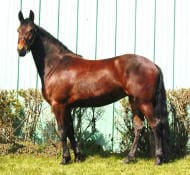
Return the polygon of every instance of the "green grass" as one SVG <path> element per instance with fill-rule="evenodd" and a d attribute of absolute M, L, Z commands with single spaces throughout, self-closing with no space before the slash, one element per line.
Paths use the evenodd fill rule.
<path fill-rule="evenodd" d="M 165 164 L 161 166 L 155 166 L 153 158 L 149 160 L 143 159 L 138 159 L 137 163 L 127 165 L 123 164 L 121 157 L 115 156 L 102 157 L 97 155 L 96 156 L 88 157 L 85 162 L 79 163 L 72 163 L 65 166 L 59 165 L 60 157 L 45 157 L 26 155 L 8 155 L 4 156 L 0 156 L 0 175 L 127 175 L 181 175 L 190 175 L 190 155 L 183 158 L 175 160 L 169 163 Z"/>

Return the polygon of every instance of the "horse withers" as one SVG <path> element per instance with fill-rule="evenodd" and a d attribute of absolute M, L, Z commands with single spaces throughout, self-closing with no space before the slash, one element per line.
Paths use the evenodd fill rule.
<path fill-rule="evenodd" d="M 55 115 L 62 144 L 63 152 L 61 164 L 68 164 L 71 159 L 69 149 L 67 145 L 67 139 L 68 137 L 74 151 L 75 161 L 80 162 L 83 158 L 83 157 L 75 140 L 74 134 L 73 123 L 71 113 L 72 108 L 77 107 L 95 107 L 109 104 L 126 96 L 129 96 L 129 100 L 132 108 L 135 137 L 130 151 L 124 162 L 127 163 L 134 161 L 138 143 L 141 132 L 144 126 L 144 118 L 146 118 L 153 132 L 155 143 L 155 164 L 158 165 L 164 160 L 167 147 L 168 120 L 167 116 L 166 95 L 163 80 L 163 76 L 159 67 L 145 57 L 133 54 L 127 54 L 111 58 L 99 60 L 93 60 L 85 59 L 69 50 L 69 49 L 45 30 L 34 23 L 34 14 L 31 10 L 28 18 L 24 19 L 22 12 L 20 11 L 18 15 L 20 21 L 20 25 L 18 29 L 18 44 L 17 49 L 20 56 L 24 56 L 28 51 L 32 52 L 33 58 L 41 80 L 42 88 L 42 93 L 47 102 L 51 105 L 52 110 Z"/>

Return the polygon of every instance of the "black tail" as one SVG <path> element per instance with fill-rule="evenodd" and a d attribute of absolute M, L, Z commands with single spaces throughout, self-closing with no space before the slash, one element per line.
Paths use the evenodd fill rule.
<path fill-rule="evenodd" d="M 159 72 L 160 72 L 157 82 L 157 84 L 155 92 L 155 97 L 154 110 L 155 118 L 156 116 L 159 120 L 160 118 L 160 134 L 162 138 L 162 144 L 163 152 L 165 159 L 167 159 L 169 151 L 168 145 L 169 139 L 169 128 L 168 117 L 167 104 L 167 100 L 166 93 L 164 85 L 163 76 L 161 69 L 158 67 Z"/>
<path fill-rule="evenodd" d="M 161 69 L 158 67 L 157 67 L 160 73 L 159 74 L 159 78 L 158 76 L 157 83 L 155 93 L 155 102 L 154 106 L 155 111 L 153 112 L 155 112 L 155 116 L 159 118 L 162 121 L 160 122 L 165 122 L 163 121 L 167 120 L 168 115 L 167 106 L 166 100 L 167 102 L 165 87 L 164 88 L 163 75 Z"/>

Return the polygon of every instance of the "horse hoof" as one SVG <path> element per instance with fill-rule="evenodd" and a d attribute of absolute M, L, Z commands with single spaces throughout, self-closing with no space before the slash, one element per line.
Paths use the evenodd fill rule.
<path fill-rule="evenodd" d="M 78 163 L 85 161 L 85 157 L 81 154 L 78 154 L 75 158 L 75 162 L 79 162 Z"/>
<path fill-rule="evenodd" d="M 136 161 L 135 157 L 128 156 L 126 159 L 125 158 L 123 162 L 126 164 L 132 163 L 136 162 Z"/>
<path fill-rule="evenodd" d="M 70 163 L 71 159 L 70 157 L 64 157 L 60 163 L 62 165 L 66 165 Z"/>
<path fill-rule="evenodd" d="M 155 165 L 161 165 L 162 163 L 161 158 L 159 157 L 157 157 L 155 161 Z"/>

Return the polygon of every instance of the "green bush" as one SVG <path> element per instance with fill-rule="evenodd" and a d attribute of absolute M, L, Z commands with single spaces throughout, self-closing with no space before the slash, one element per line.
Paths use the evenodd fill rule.
<path fill-rule="evenodd" d="M 14 142 L 17 140 L 23 140 L 21 141 L 29 140 L 33 140 L 35 135 L 36 126 L 40 116 L 42 107 L 42 101 L 43 103 L 42 97 L 38 91 L 33 89 L 29 89 L 27 90 L 21 90 L 17 91 L 13 90 L 8 91 L 6 90 L 1 90 L 0 93 L 0 141 L 3 142 Z"/>
<path fill-rule="evenodd" d="M 17 152 L 16 148 L 22 152 L 26 145 L 21 149 L 17 146 L 24 142 L 35 143 L 45 145 L 47 144 L 56 146 L 59 139 L 55 117 L 51 114 L 50 110 L 50 106 L 45 103 L 41 94 L 42 93 L 35 89 L 29 89 L 27 90 L 21 90 L 17 91 L 13 90 L 8 91 L 6 90 L 1 90 L 0 93 L 0 143 L 4 143 L 7 143 L 8 147 L 4 152 L 9 153 L 12 149 L 12 152 Z M 94 139 L 97 134 L 96 125 L 96 121 L 100 119 L 104 111 L 100 108 L 97 109 L 93 108 L 76 108 L 72 110 L 72 114 L 75 125 L 75 129 L 77 140 L 80 144 L 90 145 L 95 145 Z M 5 144 L 2 148 L 6 147 Z M 39 151 L 42 150 L 40 147 Z M 32 148 L 28 150 L 33 150 Z"/>
<path fill-rule="evenodd" d="M 16 91 L 9 91 L 3 90 L 5 91 L 0 91 L 0 141 L 3 142 L 11 142 L 15 141 L 15 136 L 20 134 L 21 131 L 20 130 L 19 125 L 22 120 L 22 116 L 21 112 L 22 110 L 22 106 L 18 99 L 17 100 Z"/>
<path fill-rule="evenodd" d="M 11 90 L 10 91 L 4 90 L 0 91 L 0 144 L 5 153 L 14 152 L 16 149 L 21 150 L 25 149 L 27 153 L 27 145 L 26 145 L 21 149 L 18 143 L 29 142 L 51 145 L 57 153 L 57 141 L 59 140 L 57 132 L 56 119 L 49 117 L 51 115 L 51 111 L 45 112 L 49 106 L 45 105 L 45 103 L 39 91 L 34 89 L 29 89 L 27 90 L 21 90 L 17 91 Z M 183 155 L 189 151 L 187 145 L 190 132 L 190 117 L 189 113 L 190 101 L 190 89 L 178 89 L 180 90 L 168 91 L 167 93 L 168 107 L 169 113 L 170 135 L 169 140 L 170 156 Z M 105 141 L 102 135 L 96 129 L 96 123 L 102 116 L 104 112 L 101 108 L 75 108 L 72 112 L 77 140 L 81 146 L 87 150 L 88 154 L 95 152 L 102 151 L 102 148 L 100 142 Z M 134 138 L 132 115 L 128 100 L 126 99 L 121 100 L 122 110 L 125 110 L 126 115 L 120 118 L 121 120 L 117 123 L 116 127 L 121 136 L 121 141 L 120 145 L 121 151 L 129 151 L 131 145 Z M 145 123 L 145 128 L 142 134 L 138 149 L 138 155 L 145 156 L 149 156 L 153 155 L 154 146 L 152 140 L 152 135 L 147 123 Z M 43 146 L 36 151 L 38 152 L 42 152 Z M 8 145 L 9 149 L 6 149 L 5 142 Z M 50 115 L 46 118 L 45 115 Z M 28 149 L 32 152 L 33 149 Z"/>

